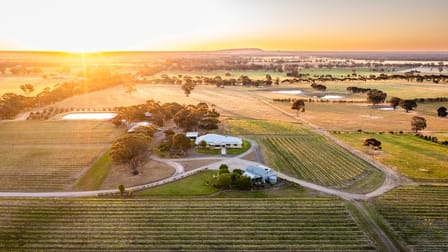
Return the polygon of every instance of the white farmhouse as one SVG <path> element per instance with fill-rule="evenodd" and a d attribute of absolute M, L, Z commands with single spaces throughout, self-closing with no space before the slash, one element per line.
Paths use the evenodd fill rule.
<path fill-rule="evenodd" d="M 256 184 L 262 184 L 266 183 L 275 184 L 277 183 L 277 176 L 275 172 L 271 169 L 267 167 L 255 166 L 252 165 L 247 167 L 244 171 L 243 175 L 244 175 L 250 178 Z"/>
<path fill-rule="evenodd" d="M 201 142 L 204 141 L 206 142 L 208 148 L 212 149 L 231 148 L 242 148 L 242 139 L 237 137 L 218 135 L 220 134 L 205 134 L 207 135 L 203 135 L 196 138 L 195 143 L 196 145 L 200 145 Z"/>

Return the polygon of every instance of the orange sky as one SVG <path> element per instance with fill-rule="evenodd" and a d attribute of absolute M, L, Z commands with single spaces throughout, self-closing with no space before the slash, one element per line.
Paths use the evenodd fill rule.
<path fill-rule="evenodd" d="M 446 12 L 448 8 L 448 1 L 444 0 L 154 0 L 148 1 L 142 0 L 3 0 L 0 15 L 0 50 L 53 50 L 82 52 L 87 51 L 130 50 L 210 50 L 247 47 L 271 50 L 433 50 L 448 51 L 448 29 L 446 29 Z"/>

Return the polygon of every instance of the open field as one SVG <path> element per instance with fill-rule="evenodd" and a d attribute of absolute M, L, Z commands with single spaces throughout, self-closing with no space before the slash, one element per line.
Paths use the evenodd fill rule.
<path fill-rule="evenodd" d="M 321 83 L 327 87 L 326 92 L 321 92 L 322 94 L 329 93 L 337 93 L 349 97 L 345 100 L 366 100 L 366 94 L 351 94 L 345 90 L 347 87 L 354 86 L 365 88 L 378 89 L 387 93 L 387 99 L 388 99 L 394 96 L 404 99 L 439 97 L 448 97 L 448 90 L 445 84 L 423 83 L 409 82 L 401 80 L 389 80 L 385 81 L 381 80 L 377 80 L 373 81 L 367 81 L 331 82 L 329 81 Z M 298 89 L 308 93 L 318 93 L 310 87 L 310 83 L 304 82 L 305 83 L 287 84 L 281 84 L 278 86 L 274 85 L 269 88 L 282 89 Z M 275 97 L 279 98 L 289 97 L 304 98 L 300 95 L 287 95 L 262 91 L 259 88 L 260 92 L 256 92 L 257 94 L 271 99 Z"/>
<path fill-rule="evenodd" d="M 176 102 L 182 104 L 196 104 L 200 102 L 205 102 L 209 104 L 215 104 L 218 111 L 225 116 L 270 120 L 291 121 L 290 118 L 277 111 L 272 109 L 269 105 L 265 104 L 251 94 L 251 88 L 240 87 L 220 88 L 212 86 L 198 86 L 194 89 L 189 97 L 186 97 L 179 85 L 166 85 L 138 84 L 137 91 L 130 94 L 125 93 L 125 89 L 120 86 L 104 90 L 69 98 L 65 100 L 54 104 L 55 107 L 74 107 L 78 108 L 89 107 L 96 107 L 101 108 L 105 107 L 126 106 L 144 103 L 147 100 L 152 99 L 163 102 Z"/>
<path fill-rule="evenodd" d="M 30 84 L 34 85 L 35 91 L 29 95 L 35 95 L 41 91 L 46 87 L 53 88 L 56 84 L 64 82 L 64 80 L 45 79 L 40 75 L 19 75 L 0 74 L 0 96 L 6 93 L 10 92 L 18 94 L 24 95 L 23 91 L 20 89 L 20 85 L 26 84 Z"/>
<path fill-rule="evenodd" d="M 121 133 L 121 129 L 117 129 L 109 122 L 87 121 L 32 121 L 24 121 L 20 122 L 0 122 L 0 157 L 2 161 L 0 165 L 0 191 L 37 191 L 70 190 L 73 185 L 83 170 L 88 168 L 92 163 L 108 146 L 115 137 Z"/>
<path fill-rule="evenodd" d="M 440 186 L 408 186 L 396 189 L 374 200 L 374 204 L 381 215 L 385 218 L 392 228 L 407 244 L 408 248 L 412 251 L 448 251 L 448 187 Z"/>
<path fill-rule="evenodd" d="M 414 116 L 423 116 L 427 122 L 427 127 L 424 131 L 444 132 L 448 132 L 448 119 L 438 117 L 435 115 L 429 116 L 424 112 L 420 112 L 419 107 L 414 111 L 407 113 L 402 108 L 397 108 L 397 110 L 385 110 L 373 109 L 371 105 L 363 104 L 349 104 L 327 103 L 305 103 L 306 112 L 299 114 L 299 117 L 304 119 L 320 128 L 339 131 L 356 131 L 360 129 L 364 131 L 376 132 L 385 131 L 383 132 L 394 131 L 411 131 L 411 118 Z M 296 113 L 291 108 L 291 103 L 276 102 L 272 104 L 292 113 Z"/>
<path fill-rule="evenodd" d="M 188 199 L 126 200 L 86 199 L 42 199 L 30 200 L 2 199 L 0 206 L 1 215 L 0 220 L 0 250 L 61 250 L 65 249 L 78 250 L 111 250 L 132 251 L 148 249 L 155 250 L 256 250 L 283 251 L 287 250 L 302 251 L 316 250 L 325 251 L 372 251 L 376 249 L 373 243 L 354 221 L 347 209 L 344 202 L 336 198 L 320 197 L 301 197 L 297 198 L 269 199 L 231 198 Z"/>
<path fill-rule="evenodd" d="M 228 125 L 228 129 L 232 134 L 239 135 L 272 135 L 276 134 L 285 135 L 303 135 L 311 133 L 309 130 L 299 123 L 278 122 L 261 120 L 235 120 L 231 119 L 224 122 Z"/>
<path fill-rule="evenodd" d="M 129 187 L 157 181 L 169 177 L 175 173 L 175 169 L 167 164 L 152 160 L 150 160 L 141 167 L 138 168 L 139 173 L 138 176 L 132 175 L 131 171 L 127 165 L 119 165 L 115 164 L 110 167 L 110 170 L 107 176 L 104 180 L 100 188 L 101 189 L 116 189 L 118 184 L 123 184 L 126 188 Z"/>
<path fill-rule="evenodd" d="M 407 134 L 402 135 L 396 134 L 393 135 L 388 133 L 382 134 L 350 133 L 343 133 L 341 134 L 332 134 L 337 138 L 345 142 L 354 148 L 369 154 L 369 148 L 362 145 L 363 139 L 370 138 L 374 138 L 382 142 L 382 150 L 375 153 L 371 157 L 391 168 L 394 168 L 407 177 L 418 180 L 435 180 L 448 181 L 448 175 L 447 165 L 448 161 L 448 147 L 438 144 Z"/>

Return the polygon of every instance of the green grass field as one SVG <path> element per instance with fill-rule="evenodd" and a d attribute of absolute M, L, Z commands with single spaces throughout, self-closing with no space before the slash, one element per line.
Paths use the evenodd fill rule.
<path fill-rule="evenodd" d="M 237 135 L 262 135 L 283 134 L 281 135 L 309 134 L 310 131 L 300 124 L 296 123 L 280 122 L 276 121 L 256 120 L 227 120 L 231 133 Z"/>
<path fill-rule="evenodd" d="M 380 214 L 385 218 L 392 228 L 407 244 L 406 244 L 411 251 L 448 251 L 448 187 L 438 186 L 408 186 L 396 189 L 374 200 L 374 204 Z"/>
<path fill-rule="evenodd" d="M 200 173 L 165 185 L 143 190 L 136 192 L 136 195 L 141 196 L 193 196 L 208 195 L 217 192 L 218 190 L 210 185 L 209 182 L 216 171 L 210 171 L 201 172 Z"/>
<path fill-rule="evenodd" d="M 0 250 L 118 250 L 122 251 L 155 250 L 188 251 L 197 250 L 206 251 L 231 250 L 308 251 L 312 250 L 327 251 L 375 251 L 375 246 L 368 236 L 361 230 L 347 210 L 344 202 L 336 198 L 320 197 L 301 197 L 297 198 L 271 199 L 231 198 L 218 199 L 214 198 L 165 199 L 113 200 L 105 199 L 38 199 L 32 200 L 0 199 L 0 211 L 5 214 L 0 215 Z"/>
<path fill-rule="evenodd" d="M 407 177 L 417 180 L 429 180 L 444 181 L 448 180 L 448 170 L 446 169 L 448 160 L 448 147 L 427 141 L 409 134 L 400 135 L 394 134 L 381 134 L 346 133 L 342 134 L 334 134 L 334 136 L 342 140 L 354 148 L 362 151 L 368 153 L 369 149 L 362 145 L 364 139 L 372 137 L 382 142 L 382 151 L 372 157 L 389 167 L 394 168 Z"/>
<path fill-rule="evenodd" d="M 0 122 L 0 162 L 0 191 L 39 191 L 70 190 L 84 169 L 88 169 L 95 159 L 105 150 L 115 137 L 123 130 L 115 128 L 110 122 L 86 121 L 23 121 L 19 122 Z"/>

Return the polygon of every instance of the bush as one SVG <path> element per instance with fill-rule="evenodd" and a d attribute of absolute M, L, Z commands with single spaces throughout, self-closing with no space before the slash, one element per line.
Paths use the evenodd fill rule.
<path fill-rule="evenodd" d="M 242 175 L 236 180 L 235 187 L 241 190 L 250 190 L 252 187 L 252 182 L 251 178 L 250 178 L 246 176 L 242 176 Z"/>
<path fill-rule="evenodd" d="M 118 185 L 118 189 L 121 195 L 124 195 L 125 191 L 125 188 L 123 184 L 119 184 L 121 185 Z"/>
<path fill-rule="evenodd" d="M 215 185 L 217 187 L 223 189 L 230 189 L 232 181 L 231 178 L 231 174 L 229 173 L 222 173 L 224 174 L 219 174 L 217 181 Z"/>
<path fill-rule="evenodd" d="M 230 173 L 228 166 L 225 164 L 221 164 L 219 168 L 219 175 L 227 173 Z"/>

